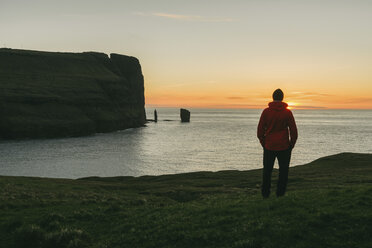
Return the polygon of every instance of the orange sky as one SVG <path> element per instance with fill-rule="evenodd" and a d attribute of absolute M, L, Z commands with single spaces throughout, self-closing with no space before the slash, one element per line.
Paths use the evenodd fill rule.
<path fill-rule="evenodd" d="M 146 96 L 147 107 L 178 107 L 223 108 L 261 108 L 266 107 L 268 102 L 272 101 L 270 92 L 268 95 L 245 96 L 211 95 L 194 94 L 190 95 L 176 93 L 174 94 L 163 94 Z M 323 109 L 327 108 L 334 109 L 372 109 L 371 105 L 372 99 L 367 97 L 350 96 L 344 97 L 337 95 L 322 94 L 311 92 L 289 92 L 285 96 L 284 102 L 287 102 L 292 109 Z"/>
<path fill-rule="evenodd" d="M 286 69 L 280 72 L 269 70 L 265 67 L 259 69 L 252 75 L 246 70 L 237 71 L 231 74 L 226 73 L 225 78 L 221 77 L 215 81 L 214 76 L 200 80 L 192 75 L 182 75 L 179 80 L 176 76 L 170 80 L 170 75 L 164 75 L 164 81 L 160 83 L 151 81 L 151 79 L 146 80 L 146 100 L 147 106 L 156 107 L 166 106 L 179 107 L 233 108 L 261 108 L 266 106 L 271 99 L 272 92 L 277 88 L 281 88 L 285 94 L 284 101 L 289 102 L 292 108 L 315 109 L 331 108 L 352 109 L 372 109 L 372 73 L 362 67 L 345 69 L 336 70 L 334 65 L 315 69 L 307 67 L 300 68 L 301 72 L 291 70 L 299 67 L 294 64 L 289 64 Z M 318 73 L 314 76 L 313 71 Z"/>

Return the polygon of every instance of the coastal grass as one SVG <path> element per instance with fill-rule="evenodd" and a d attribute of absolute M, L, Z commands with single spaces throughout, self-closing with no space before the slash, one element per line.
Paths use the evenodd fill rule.
<path fill-rule="evenodd" d="M 93 177 L 76 180 L 20 177 L 0 177 L 0 247 L 236 247 L 276 247 L 372 247 L 372 154 L 343 153 L 317 160 L 307 165 L 291 167 L 287 195 L 277 199 L 273 194 L 268 200 L 260 197 L 261 170 L 241 171 L 200 172 L 172 175 L 154 176 L 101 178 Z M 278 171 L 273 171 L 273 187 L 274 191 Z"/>

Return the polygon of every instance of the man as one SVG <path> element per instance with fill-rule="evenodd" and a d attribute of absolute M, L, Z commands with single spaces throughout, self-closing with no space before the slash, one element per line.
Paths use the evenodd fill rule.
<path fill-rule="evenodd" d="M 288 174 L 291 152 L 295 145 L 297 138 L 297 127 L 292 112 L 287 108 L 289 104 L 282 102 L 284 95 L 281 89 L 278 89 L 273 92 L 273 102 L 269 102 L 269 107 L 264 110 L 261 115 L 257 130 L 257 136 L 264 150 L 263 163 L 263 171 L 262 196 L 265 198 L 269 197 L 271 185 L 271 176 L 275 160 L 277 157 L 279 165 L 279 179 L 278 179 L 276 195 L 279 197 L 285 194 L 288 178 Z"/>

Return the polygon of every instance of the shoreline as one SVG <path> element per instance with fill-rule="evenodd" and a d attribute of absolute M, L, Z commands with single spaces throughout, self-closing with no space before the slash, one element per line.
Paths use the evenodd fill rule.
<path fill-rule="evenodd" d="M 151 178 L 164 177 L 181 176 L 192 177 L 193 175 L 198 176 L 198 174 L 209 174 L 212 176 L 215 174 L 222 174 L 227 173 L 225 174 L 238 173 L 248 173 L 254 171 L 261 171 L 263 168 L 254 168 L 256 169 L 239 170 L 231 169 L 212 171 L 205 170 L 201 171 L 195 171 L 176 173 L 172 173 L 156 175 L 151 175 L 129 176 L 125 175 L 115 176 L 87 176 L 75 178 L 55 177 L 31 176 L 24 175 L 20 176 L 14 175 L 4 175 L 0 174 L 0 178 L 4 177 L 15 178 L 27 178 L 44 179 L 65 180 L 100 180 L 98 181 L 105 180 L 114 180 L 122 178 L 123 179 L 136 179 L 140 180 L 142 178 Z M 298 167 L 307 166 L 320 161 L 331 159 L 335 157 L 344 156 L 371 156 L 372 159 L 372 153 L 361 153 L 347 152 L 339 153 L 321 157 L 310 162 L 305 164 L 294 165 L 290 165 L 290 171 Z M 276 162 L 274 167 L 274 171 L 278 170 Z"/>

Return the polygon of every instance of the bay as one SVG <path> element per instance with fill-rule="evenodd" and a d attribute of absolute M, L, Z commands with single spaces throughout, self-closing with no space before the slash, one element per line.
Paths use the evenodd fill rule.
<path fill-rule="evenodd" d="M 179 109 L 173 108 L 157 108 L 159 120 L 157 123 L 149 122 L 146 127 L 125 130 L 112 133 L 98 134 L 85 137 L 41 140 L 0 141 L 0 175 L 49 177 L 60 178 L 76 178 L 92 176 L 135 176 L 169 174 L 198 171 L 241 170 L 257 169 L 262 167 L 262 149 L 256 137 L 256 130 L 259 118 L 262 110 L 248 109 L 191 109 L 191 123 L 180 123 Z M 344 152 L 372 153 L 372 110 L 293 110 L 299 133 L 299 138 L 292 155 L 291 166 L 301 165 L 324 156 Z M 153 108 L 146 108 L 148 118 L 153 118 Z"/>

